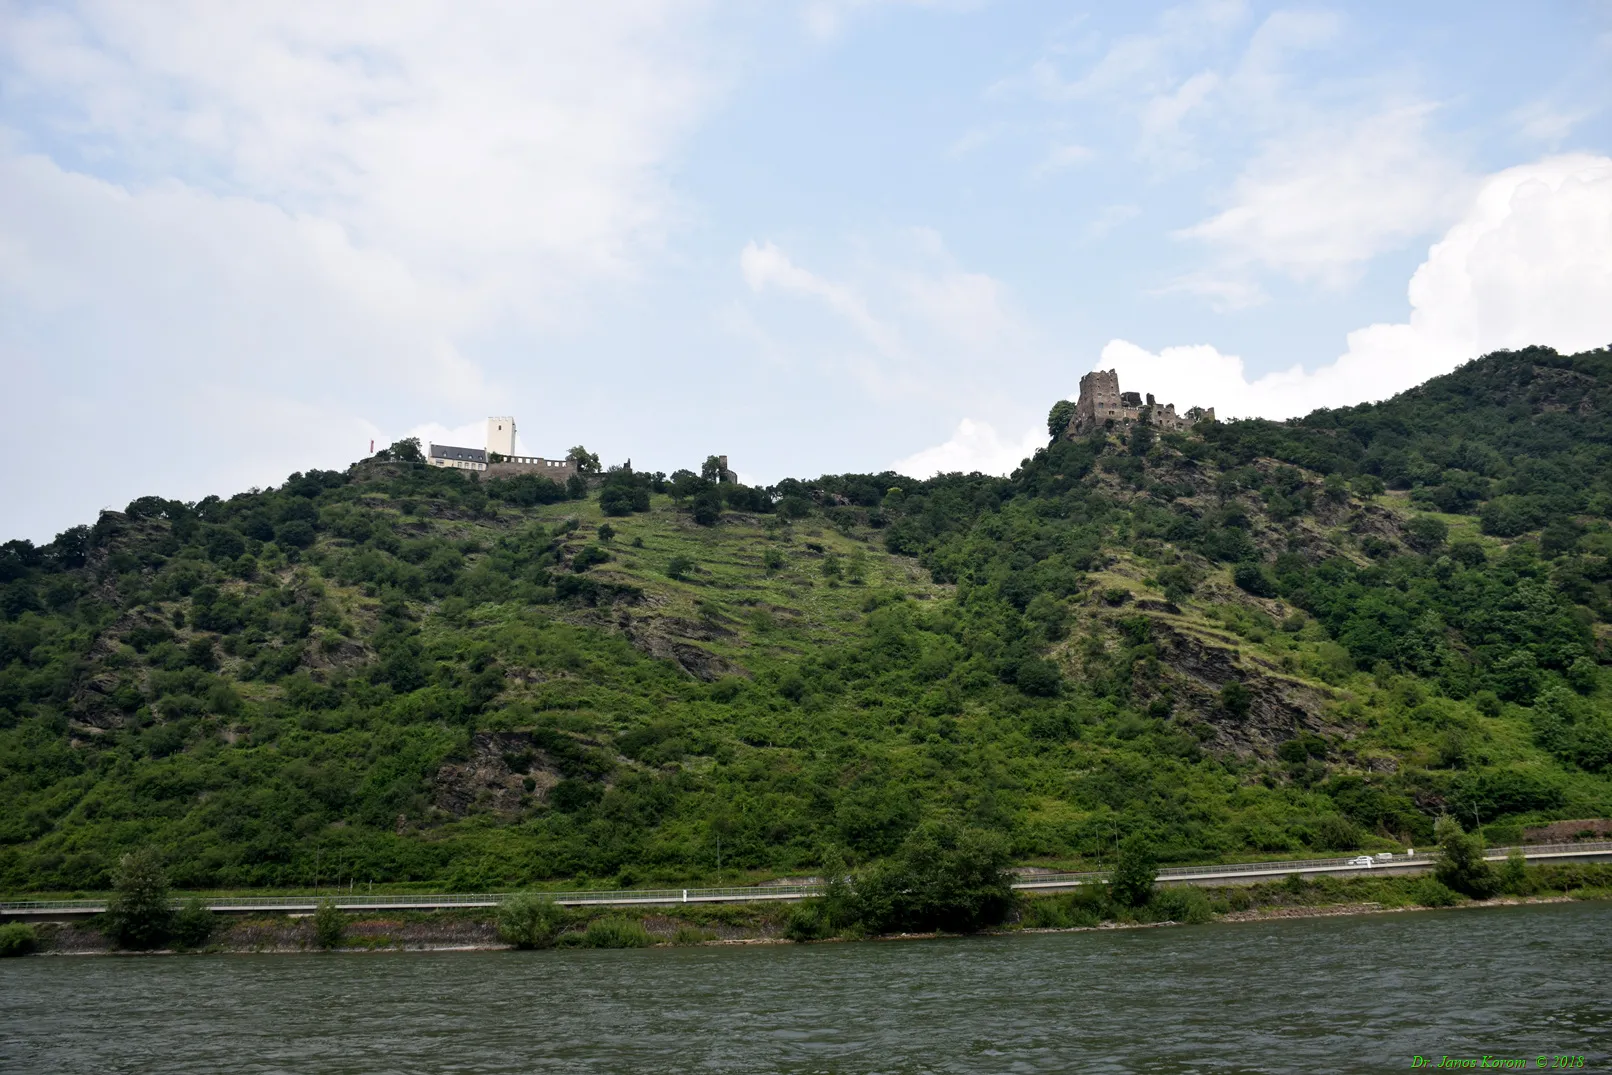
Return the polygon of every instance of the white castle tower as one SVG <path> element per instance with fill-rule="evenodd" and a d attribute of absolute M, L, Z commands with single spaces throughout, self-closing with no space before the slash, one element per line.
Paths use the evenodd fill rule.
<path fill-rule="evenodd" d="M 516 432 L 515 419 L 511 416 L 487 418 L 486 451 L 489 455 L 495 453 L 507 457 L 515 455 Z"/>

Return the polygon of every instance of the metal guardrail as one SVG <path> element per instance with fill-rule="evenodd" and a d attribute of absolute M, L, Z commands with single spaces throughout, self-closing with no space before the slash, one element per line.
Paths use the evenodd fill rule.
<path fill-rule="evenodd" d="M 1432 865 L 1437 858 L 1433 852 L 1396 854 L 1386 859 L 1373 858 L 1370 866 L 1358 861 L 1366 854 L 1323 859 L 1227 864 L 1163 868 L 1158 871 L 1157 880 L 1161 882 L 1225 877 L 1276 876 L 1323 872 L 1349 872 L 1372 869 Z M 1492 861 L 1504 860 L 1514 850 L 1521 850 L 1526 859 L 1533 860 L 1593 854 L 1612 854 L 1612 841 L 1589 841 L 1573 844 L 1537 845 L 1493 848 L 1485 851 L 1485 858 Z M 1017 889 L 1067 887 L 1106 879 L 1106 872 L 1029 875 L 1014 884 Z"/>
<path fill-rule="evenodd" d="M 205 905 L 213 911 L 312 911 L 327 900 L 344 909 L 425 909 L 432 910 L 496 906 L 517 893 L 425 894 L 353 894 L 306 894 L 277 896 L 204 898 Z M 556 891 L 539 893 L 567 906 L 741 902 L 803 899 L 823 893 L 821 884 L 800 884 L 698 889 Z M 0 901 L 0 913 L 97 913 L 106 909 L 106 898 L 69 900 Z M 173 904 L 178 907 L 184 900 L 176 897 Z"/>
<path fill-rule="evenodd" d="M 448 894 L 351 894 L 206 898 L 208 909 L 221 912 L 310 913 L 327 899 L 343 910 L 362 911 L 496 907 L 515 893 Z M 822 883 L 808 883 L 716 888 L 597 890 L 560 891 L 540 893 L 565 906 L 616 906 L 799 900 L 823 894 Z M 1159 869 L 1158 882 L 1221 878 L 1273 876 L 1432 865 L 1436 856 L 1427 852 L 1374 859 L 1371 867 L 1357 861 L 1362 855 L 1335 858 L 1177 867 Z M 104 911 L 108 902 L 104 899 L 0 901 L 0 915 L 91 914 Z M 1534 860 L 1598 854 L 1612 855 L 1612 841 L 1489 849 L 1486 859 L 1504 860 L 1512 850 L 1521 850 L 1527 859 Z M 1107 870 L 1072 873 L 1023 875 L 1012 886 L 1019 890 L 1067 888 L 1107 881 Z"/>

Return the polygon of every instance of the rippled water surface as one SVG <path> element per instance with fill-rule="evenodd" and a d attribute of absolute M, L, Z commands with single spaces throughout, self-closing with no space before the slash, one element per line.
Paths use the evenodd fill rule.
<path fill-rule="evenodd" d="M 1612 904 L 1576 904 L 1174 928 L 916 942 L 565 952 L 13 959 L 0 962 L 0 1072 L 106 1073 L 771 1072 L 1259 1072 L 1407 1070 L 1413 1055 L 1528 1057 L 1554 1053 L 1584 1054 L 1587 1070 L 1607 1070 L 1612 1043 Z"/>

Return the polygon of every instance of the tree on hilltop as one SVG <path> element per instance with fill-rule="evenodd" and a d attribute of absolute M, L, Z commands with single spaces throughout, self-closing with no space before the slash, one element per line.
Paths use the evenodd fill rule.
<path fill-rule="evenodd" d="M 568 462 L 574 463 L 580 473 L 589 474 L 597 474 L 601 469 L 601 463 L 598 455 L 590 452 L 583 446 L 578 445 L 570 449 L 565 457 Z"/>
<path fill-rule="evenodd" d="M 377 460 L 395 460 L 404 462 L 423 463 L 425 459 L 419 438 L 415 437 L 410 437 L 399 440 L 376 454 Z"/>
<path fill-rule="evenodd" d="M 1055 441 L 1065 434 L 1075 413 L 1075 403 L 1065 399 L 1055 403 L 1048 414 L 1047 425 L 1050 438 Z"/>

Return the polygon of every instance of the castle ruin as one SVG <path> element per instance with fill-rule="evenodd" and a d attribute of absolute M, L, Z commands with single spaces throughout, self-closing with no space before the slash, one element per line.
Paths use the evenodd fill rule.
<path fill-rule="evenodd" d="M 1193 407 L 1178 416 L 1173 403 L 1157 404 L 1152 393 L 1142 395 L 1135 392 L 1120 392 L 1116 370 L 1096 370 L 1082 377 L 1079 384 L 1079 396 L 1066 433 L 1068 437 L 1083 436 L 1099 428 L 1118 428 L 1131 426 L 1146 416 L 1152 427 L 1165 432 L 1185 432 L 1201 421 L 1215 421 L 1214 408 Z"/>

